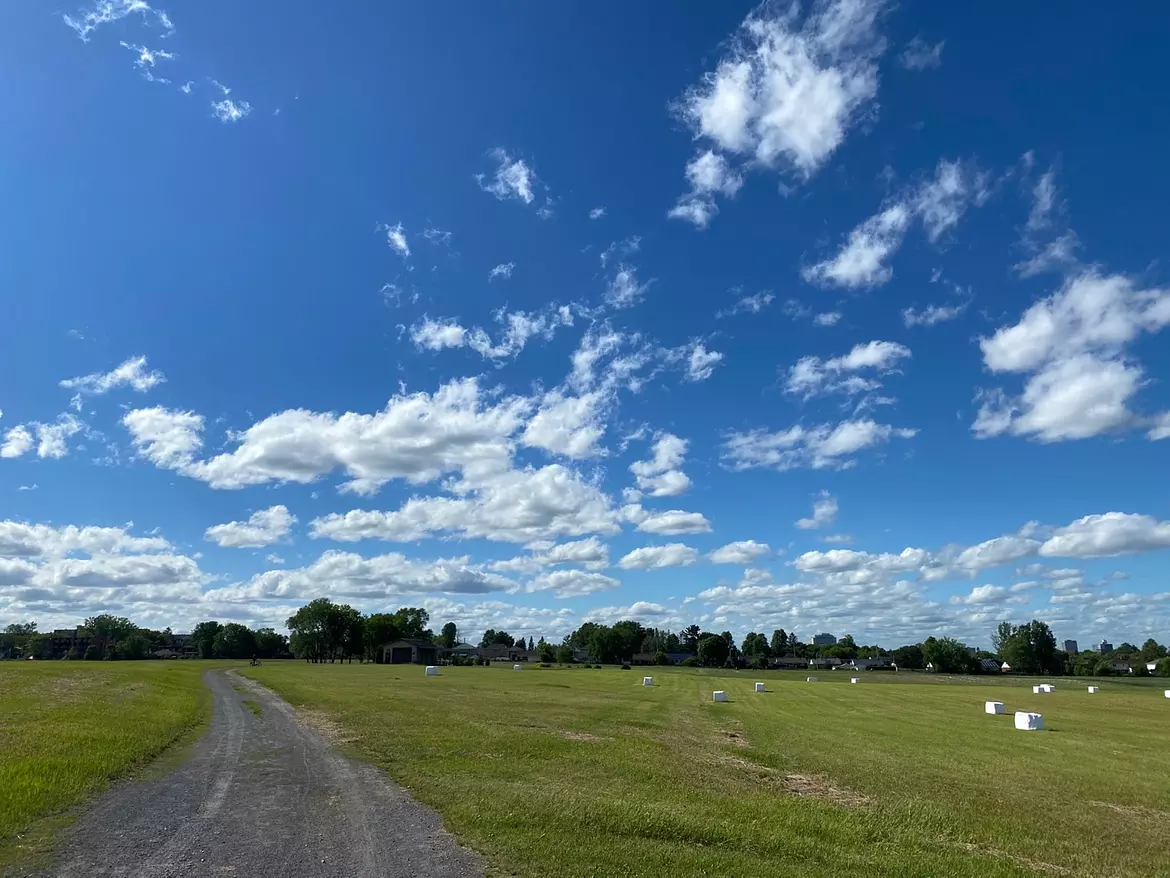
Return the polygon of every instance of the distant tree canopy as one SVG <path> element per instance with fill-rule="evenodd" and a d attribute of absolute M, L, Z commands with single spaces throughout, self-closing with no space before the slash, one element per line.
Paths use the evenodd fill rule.
<path fill-rule="evenodd" d="M 973 671 L 977 666 L 977 661 L 966 645 L 953 638 L 948 637 L 936 638 L 932 636 L 926 639 L 921 646 L 924 660 L 933 666 L 936 671 L 947 673 L 965 673 Z"/>
<path fill-rule="evenodd" d="M 434 638 L 427 626 L 430 617 L 425 609 L 405 607 L 392 614 L 380 613 L 366 617 L 358 610 L 346 604 L 335 604 L 327 598 L 319 598 L 301 608 L 285 622 L 291 634 L 290 646 L 294 656 L 313 663 L 359 660 L 375 660 L 379 650 L 388 643 L 405 638 Z"/>
<path fill-rule="evenodd" d="M 480 643 L 480 647 L 503 646 L 510 648 L 515 645 L 515 639 L 505 631 L 498 631 L 489 628 L 485 631 Z"/>
<path fill-rule="evenodd" d="M 1062 669 L 1063 661 L 1057 657 L 1056 640 L 1047 624 L 1037 619 L 1017 626 L 1005 621 L 1000 623 L 992 639 L 993 644 L 1000 659 L 1008 663 L 1014 671 L 1031 674 L 1056 673 Z"/>
<path fill-rule="evenodd" d="M 439 644 L 447 648 L 451 648 L 455 646 L 457 642 L 458 630 L 455 622 L 448 622 L 442 627 L 440 635 L 438 639 Z"/>

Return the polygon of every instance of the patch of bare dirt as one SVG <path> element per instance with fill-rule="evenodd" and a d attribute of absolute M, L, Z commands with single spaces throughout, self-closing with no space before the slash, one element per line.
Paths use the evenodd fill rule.
<path fill-rule="evenodd" d="M 313 729 L 323 736 L 327 741 L 335 746 L 349 745 L 359 739 L 348 731 L 325 712 L 316 710 L 302 708 L 296 711 L 297 717 L 303 724 Z"/>
<path fill-rule="evenodd" d="M 1072 870 L 1056 865 L 1009 853 L 995 848 L 987 847 L 971 843 L 958 843 L 959 846 L 973 853 L 992 856 L 1010 860 L 1024 867 L 1040 873 L 1059 875 L 1070 875 L 1075 874 Z"/>
<path fill-rule="evenodd" d="M 752 774 L 761 782 L 778 788 L 789 794 L 804 798 L 814 798 L 844 807 L 857 808 L 869 806 L 873 802 L 870 798 L 859 792 L 839 787 L 824 775 L 785 774 L 763 765 L 736 757 L 727 756 L 719 760 L 724 764 L 729 765 Z"/>
<path fill-rule="evenodd" d="M 1156 809 L 1143 806 L 1128 806 L 1099 801 L 1089 801 L 1089 805 L 1108 809 L 1124 816 L 1145 819 L 1164 820 L 1170 818 L 1170 813 Z"/>
<path fill-rule="evenodd" d="M 50 696 L 53 701 L 68 701 L 78 699 L 95 687 L 96 683 L 95 679 L 82 674 L 68 674 L 49 679 L 39 684 Z"/>
<path fill-rule="evenodd" d="M 724 742 L 733 746 L 740 748 L 745 748 L 749 746 L 746 738 L 742 732 L 731 730 L 721 730 L 719 734 Z"/>
<path fill-rule="evenodd" d="M 562 737 L 571 740 L 589 742 L 601 742 L 609 739 L 596 736 L 588 733 L 572 732 L 563 732 Z"/>

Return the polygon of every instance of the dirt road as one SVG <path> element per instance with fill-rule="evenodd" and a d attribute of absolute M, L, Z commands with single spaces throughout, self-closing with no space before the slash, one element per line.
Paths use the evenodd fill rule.
<path fill-rule="evenodd" d="M 184 878 L 188 876 L 263 876 L 267 878 L 451 878 L 483 875 L 476 857 L 457 845 L 434 812 L 415 802 L 379 770 L 340 756 L 320 735 L 298 722 L 293 708 L 263 687 L 230 673 L 208 672 L 205 678 L 215 701 L 210 726 L 184 765 L 164 778 L 120 783 L 103 795 L 62 839 L 57 862 L 43 877 L 117 876 L 121 878 Z M 258 705 L 259 715 L 245 701 Z"/>

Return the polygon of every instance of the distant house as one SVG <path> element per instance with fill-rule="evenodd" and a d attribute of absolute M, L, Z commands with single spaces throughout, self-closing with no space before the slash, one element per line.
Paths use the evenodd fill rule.
<path fill-rule="evenodd" d="M 807 666 L 811 669 L 833 669 L 842 665 L 842 660 L 835 658 L 816 658 L 807 661 Z"/>
<path fill-rule="evenodd" d="M 467 643 L 457 643 L 452 647 L 443 649 L 443 654 L 447 657 L 457 655 L 461 656 L 474 657 L 477 653 L 477 647 Z"/>
<path fill-rule="evenodd" d="M 880 656 L 864 659 L 860 658 L 854 659 L 841 665 L 838 669 L 867 670 L 877 668 L 888 668 L 892 667 L 892 660 L 890 656 Z"/>
<path fill-rule="evenodd" d="M 632 663 L 638 665 L 651 665 L 655 663 L 657 653 L 651 652 L 638 653 L 633 656 Z M 671 664 L 679 664 L 689 658 L 693 657 L 694 653 L 678 651 L 680 652 L 666 652 L 667 661 Z"/>
<path fill-rule="evenodd" d="M 1009 663 L 1005 661 L 999 666 L 999 670 L 1004 673 L 1009 673 L 1012 669 Z"/>
<path fill-rule="evenodd" d="M 769 663 L 771 667 L 779 669 L 803 669 L 807 667 L 807 660 L 802 658 L 790 657 L 776 657 L 771 659 Z"/>
<path fill-rule="evenodd" d="M 935 671 L 935 667 L 932 662 L 928 662 L 925 667 L 925 671 L 931 672 Z"/>
<path fill-rule="evenodd" d="M 432 665 L 438 662 L 439 647 L 431 641 L 423 639 L 404 639 L 384 645 L 381 649 L 383 663 L 392 664 L 413 664 Z"/>
<path fill-rule="evenodd" d="M 1157 672 L 1158 662 L 1156 661 L 1151 661 L 1146 663 L 1146 670 L 1151 673 Z"/>
<path fill-rule="evenodd" d="M 1120 675 L 1133 674 L 1133 667 L 1127 662 L 1118 660 L 1114 660 L 1110 663 L 1111 673 Z"/>
<path fill-rule="evenodd" d="M 1001 671 L 1001 666 L 995 659 L 980 659 L 981 670 L 985 673 L 996 673 Z"/>

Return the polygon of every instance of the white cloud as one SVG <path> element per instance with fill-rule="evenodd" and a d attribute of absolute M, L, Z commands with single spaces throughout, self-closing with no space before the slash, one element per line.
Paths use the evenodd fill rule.
<path fill-rule="evenodd" d="M 276 505 L 264 510 L 253 513 L 246 522 L 235 521 L 210 527 L 205 531 L 205 538 L 216 543 L 222 548 L 258 548 L 267 546 L 284 538 L 290 533 L 292 524 L 297 520 L 284 505 Z"/>
<path fill-rule="evenodd" d="M 641 302 L 652 281 L 640 284 L 637 278 L 637 270 L 631 266 L 623 264 L 618 266 L 618 270 L 615 276 L 608 284 L 605 295 L 605 303 L 614 309 L 623 309 L 633 307 Z"/>
<path fill-rule="evenodd" d="M 711 562 L 718 564 L 747 565 L 755 563 L 758 559 L 769 554 L 771 550 L 768 544 L 748 540 L 729 543 L 709 553 L 708 557 Z"/>
<path fill-rule="evenodd" d="M 618 580 L 600 573 L 569 569 L 571 570 L 557 570 L 541 574 L 533 579 L 524 590 L 532 592 L 552 591 L 556 597 L 564 599 L 584 596 L 619 587 L 621 584 Z"/>
<path fill-rule="evenodd" d="M 58 416 L 57 421 L 51 424 L 39 423 L 34 423 L 37 439 L 37 453 L 40 458 L 58 459 L 68 455 L 68 439 L 82 430 L 85 426 L 71 414 L 66 413 Z"/>
<path fill-rule="evenodd" d="M 467 343 L 468 332 L 457 321 L 450 319 L 433 320 L 424 315 L 423 320 L 410 328 L 411 341 L 419 348 L 433 351 L 462 347 Z"/>
<path fill-rule="evenodd" d="M 522 159 L 513 159 L 503 148 L 495 148 L 489 154 L 496 163 L 496 170 L 490 180 L 483 174 L 476 175 L 476 180 L 483 190 L 492 194 L 499 200 L 516 199 L 530 205 L 534 199 L 534 188 L 538 183 L 536 176 Z"/>
<path fill-rule="evenodd" d="M 515 266 L 514 262 L 497 264 L 489 273 L 488 278 L 490 282 L 498 277 L 509 279 L 512 275 Z"/>
<path fill-rule="evenodd" d="M 623 620 L 638 620 L 654 625 L 662 625 L 667 623 L 661 617 L 668 616 L 671 612 L 663 605 L 653 602 L 637 601 L 628 606 L 613 606 L 599 607 L 589 611 L 582 616 L 582 621 L 593 621 L 605 624 L 610 624 Z"/>
<path fill-rule="evenodd" d="M 924 41 L 920 36 L 915 36 L 907 45 L 900 57 L 900 62 L 905 69 L 919 71 L 941 67 L 941 54 L 945 44 L 945 40 L 932 45 Z"/>
<path fill-rule="evenodd" d="M 588 215 L 590 220 L 596 220 L 604 217 L 607 212 L 606 208 L 603 206 L 601 207 L 597 207 L 590 210 Z"/>
<path fill-rule="evenodd" d="M 226 97 L 219 101 L 213 101 L 211 104 L 213 117 L 224 123 L 232 123 L 240 121 L 251 113 L 253 107 L 246 101 L 235 101 Z"/>
<path fill-rule="evenodd" d="M 879 374 L 886 374 L 895 370 L 899 362 L 912 356 L 910 350 L 903 345 L 885 341 L 873 341 L 854 346 L 848 354 L 823 361 L 814 356 L 803 357 L 790 368 L 785 387 L 786 392 L 807 399 L 815 396 L 839 393 L 849 395 L 878 389 L 882 384 L 875 379 L 862 377 L 855 373 L 871 370 Z"/>
<path fill-rule="evenodd" d="M 689 381 L 699 381 L 708 379 L 712 376 L 714 369 L 724 358 L 724 354 L 716 351 L 708 351 L 703 343 L 695 343 L 691 349 L 687 362 L 686 374 Z"/>
<path fill-rule="evenodd" d="M 139 392 L 145 392 L 166 381 L 165 375 L 156 370 L 147 371 L 147 357 L 138 355 L 127 360 L 108 373 L 96 373 L 60 381 L 59 387 L 75 390 L 85 394 L 100 395 L 122 387 L 128 387 Z"/>
<path fill-rule="evenodd" d="M 965 312 L 971 302 L 967 301 L 952 306 L 940 305 L 930 305 L 923 309 L 908 307 L 902 311 L 903 324 L 908 328 L 916 326 L 930 326 L 956 319 Z"/>
<path fill-rule="evenodd" d="M 1170 548 L 1170 521 L 1160 521 L 1147 515 L 1111 512 L 1086 516 L 1056 530 L 1051 537 L 1039 547 L 1039 555 L 1046 557 L 1069 557 L 1084 558 L 1109 557 Z"/>
<path fill-rule="evenodd" d="M 450 246 L 452 241 L 453 236 L 453 232 L 438 229 L 431 226 L 424 227 L 423 235 L 426 240 L 436 245 Z"/>
<path fill-rule="evenodd" d="M 687 441 L 669 433 L 659 433 L 654 442 L 651 459 L 632 463 L 629 468 L 636 478 L 637 488 L 652 497 L 662 497 L 677 496 L 685 492 L 693 484 L 681 469 L 689 445 Z"/>
<path fill-rule="evenodd" d="M 984 585 L 973 588 L 967 596 L 956 596 L 951 599 L 953 603 L 957 603 L 975 606 L 979 606 L 991 604 L 1003 604 L 1010 594 L 1007 588 L 993 585 Z"/>
<path fill-rule="evenodd" d="M 763 292 L 752 295 L 741 297 L 731 308 L 718 311 L 715 317 L 720 318 L 732 316 L 741 313 L 758 314 L 774 301 L 774 295 L 769 292 Z"/>
<path fill-rule="evenodd" d="M 711 532 L 710 522 L 700 513 L 672 510 L 660 512 L 651 512 L 636 504 L 631 504 L 622 508 L 621 512 L 624 519 L 636 525 L 638 531 L 660 535 L 674 536 L 678 535 Z"/>
<path fill-rule="evenodd" d="M 411 251 L 406 236 L 405 230 L 402 223 L 400 222 L 392 226 L 384 223 L 378 225 L 377 230 L 381 232 L 385 232 L 388 246 L 400 256 L 405 259 L 410 257 Z"/>
<path fill-rule="evenodd" d="M 267 563 L 277 566 L 282 566 L 286 564 L 286 560 L 277 554 L 273 553 L 270 553 L 266 555 L 265 559 Z"/>
<path fill-rule="evenodd" d="M 668 213 L 668 217 L 683 219 L 691 222 L 699 228 L 705 228 L 718 210 L 713 197 L 718 194 L 729 198 L 734 196 L 745 182 L 740 174 L 732 170 L 724 157 L 708 149 L 698 154 L 686 167 L 686 175 L 690 185 L 689 191 L 681 197 L 675 207 Z"/>
<path fill-rule="evenodd" d="M 344 514 L 332 514 L 311 521 L 311 537 L 348 542 L 370 539 L 406 542 L 442 536 L 520 543 L 597 534 L 609 535 L 619 532 L 618 516 L 609 499 L 597 486 L 583 481 L 575 472 L 557 463 L 536 469 L 507 470 L 470 481 L 466 479 L 447 485 L 450 496 L 412 497 L 396 511 L 352 510 Z"/>
<path fill-rule="evenodd" d="M 20 457 L 32 449 L 34 442 L 32 432 L 24 425 L 18 425 L 6 431 L 4 444 L 0 448 L 0 458 L 9 459 Z"/>
<path fill-rule="evenodd" d="M 1128 407 L 1143 382 L 1143 369 L 1126 354 L 1127 346 L 1144 333 L 1156 333 L 1170 323 L 1170 291 L 1156 288 L 1144 289 L 1123 275 L 1103 275 L 1094 268 L 1066 279 L 1059 291 L 1033 304 L 1015 325 L 1002 327 L 980 341 L 985 366 L 994 373 L 1017 373 L 1026 376 L 1022 395 L 1013 399 L 999 389 L 981 392 L 982 405 L 972 429 L 980 439 L 1008 432 L 1048 442 L 1086 438 L 1135 426 L 1141 421 Z"/>
<path fill-rule="evenodd" d="M 135 64 L 147 81 L 169 84 L 169 79 L 155 77 L 153 70 L 159 60 L 174 60 L 177 56 L 173 53 L 160 50 L 153 50 L 146 47 L 121 41 L 121 46 L 137 54 Z"/>
<path fill-rule="evenodd" d="M 843 315 L 839 312 L 834 311 L 830 312 L 824 312 L 816 314 L 813 318 L 814 325 L 825 327 L 835 326 L 841 320 Z"/>
<path fill-rule="evenodd" d="M 583 393 L 577 396 L 566 395 L 559 389 L 545 394 L 539 407 L 527 425 L 520 441 L 525 446 L 543 449 L 551 453 L 575 459 L 597 457 L 605 452 L 600 446 L 606 430 L 605 417 L 613 401 L 610 395 L 600 390 Z"/>
<path fill-rule="evenodd" d="M 432 319 L 426 315 L 410 329 L 411 341 L 420 349 L 438 351 L 448 348 L 469 347 L 486 359 L 499 361 L 516 357 L 533 337 L 549 341 L 559 328 L 573 325 L 574 317 L 571 307 L 551 305 L 542 313 L 498 310 L 493 317 L 504 328 L 498 342 L 493 342 L 488 331 L 480 327 L 467 329 L 451 318 Z"/>
<path fill-rule="evenodd" d="M 561 564 L 581 565 L 589 569 L 603 569 L 609 566 L 609 548 L 594 535 L 586 539 L 557 544 L 531 554 L 489 564 L 490 569 L 507 572 L 532 573 L 546 567 Z"/>
<path fill-rule="evenodd" d="M 1170 412 L 1165 412 L 1155 418 L 1147 435 L 1150 440 L 1157 441 L 1170 438 Z"/>
<path fill-rule="evenodd" d="M 511 454 L 510 438 L 521 426 L 532 402 L 524 397 L 503 397 L 486 406 L 476 379 L 464 379 L 441 386 L 435 393 L 397 394 L 381 412 L 370 414 L 347 412 L 341 415 L 293 409 L 274 414 L 231 436 L 237 448 L 202 461 L 193 457 L 202 444 L 203 417 L 159 408 L 131 411 L 123 419 L 139 453 L 159 466 L 208 483 L 214 489 L 232 489 L 275 482 L 307 484 L 338 468 L 353 480 L 345 487 L 360 492 L 376 491 L 384 482 L 398 478 L 420 485 L 457 469 L 480 477 L 508 470 Z"/>
<path fill-rule="evenodd" d="M 628 553 L 620 559 L 617 565 L 623 569 L 634 569 L 645 570 L 694 565 L 699 559 L 699 554 L 695 549 L 680 543 L 671 543 L 666 545 L 641 547 Z"/>
<path fill-rule="evenodd" d="M 121 554 L 169 551 L 172 547 L 168 541 L 160 537 L 136 537 L 129 533 L 132 523 L 121 527 L 72 526 L 55 527 L 43 524 L 31 524 L 9 520 L 0 522 L 0 556 L 30 558 L 63 558 L 77 554 Z"/>
<path fill-rule="evenodd" d="M 1033 202 L 1029 215 L 1026 228 L 1030 231 L 1038 231 L 1048 227 L 1053 223 L 1052 214 L 1058 206 L 1057 197 L 1057 189 L 1055 183 L 1055 169 L 1049 169 L 1038 181 L 1033 190 Z"/>
<path fill-rule="evenodd" d="M 783 471 L 799 468 L 847 468 L 856 464 L 855 455 L 862 450 L 887 442 L 892 438 L 913 438 L 918 430 L 879 424 L 869 419 L 842 421 L 835 425 L 825 424 L 807 428 L 797 425 L 783 431 L 771 432 L 762 429 L 730 433 L 724 444 L 722 459 L 730 469 L 737 471 L 759 468 L 771 468 Z"/>
<path fill-rule="evenodd" d="M 73 15 L 65 14 L 62 17 L 66 25 L 73 29 L 83 41 L 88 41 L 90 33 L 102 25 L 118 21 L 132 14 L 140 14 L 145 24 L 156 23 L 165 30 L 164 36 L 174 32 L 174 27 L 165 10 L 154 9 L 144 0 L 96 0 L 91 8 Z"/>
<path fill-rule="evenodd" d="M 399 553 L 391 553 L 367 558 L 350 552 L 329 550 L 307 567 L 283 570 L 271 570 L 253 577 L 247 583 L 210 590 L 206 596 L 206 600 L 231 602 L 276 599 L 300 601 L 323 597 L 349 601 L 431 594 L 481 594 L 515 588 L 516 584 L 508 578 L 485 571 L 466 556 L 428 561 L 410 559 Z"/>
<path fill-rule="evenodd" d="M 885 48 L 875 25 L 886 4 L 880 0 L 819 0 L 801 21 L 796 11 L 763 6 L 746 17 L 716 69 L 682 98 L 678 111 L 697 137 L 711 145 L 710 155 L 725 162 L 724 153 L 741 158 L 745 164 L 786 169 L 803 180 L 813 175 L 842 143 L 850 126 L 878 93 L 877 58 Z M 712 188 L 706 196 L 695 189 L 670 213 L 704 227 L 715 211 L 713 192 L 725 191 L 731 170 L 717 178 L 724 186 Z"/>
<path fill-rule="evenodd" d="M 839 508 L 837 500 L 826 491 L 822 491 L 813 504 L 813 513 L 811 517 L 799 519 L 795 524 L 797 528 L 804 530 L 817 529 L 832 526 L 835 521 Z"/>
<path fill-rule="evenodd" d="M 1077 250 L 1081 247 L 1076 233 L 1069 230 L 1046 244 L 1031 257 L 1013 266 L 1021 277 L 1027 278 L 1050 272 L 1062 272 L 1078 264 Z"/>
<path fill-rule="evenodd" d="M 801 275 L 810 283 L 854 289 L 881 286 L 894 276 L 888 262 L 901 245 L 913 221 L 920 219 L 930 241 L 934 243 L 958 224 L 970 204 L 981 204 L 986 195 L 985 177 L 964 163 L 942 160 L 936 167 L 934 177 L 907 189 L 889 201 L 881 211 L 851 231 L 845 243 L 834 257 L 805 268 Z"/>

